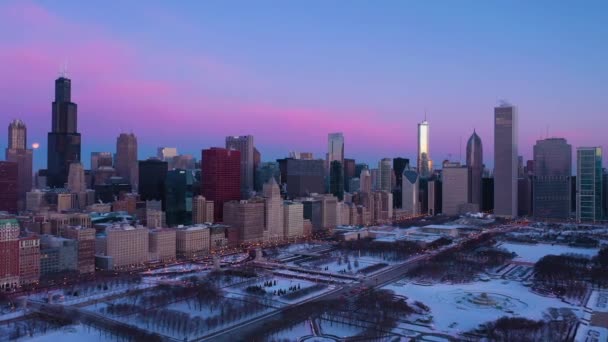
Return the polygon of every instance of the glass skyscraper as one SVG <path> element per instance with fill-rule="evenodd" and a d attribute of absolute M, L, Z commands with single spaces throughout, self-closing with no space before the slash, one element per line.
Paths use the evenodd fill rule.
<path fill-rule="evenodd" d="M 429 125 L 428 121 L 425 119 L 424 121 L 418 124 L 418 144 L 417 163 L 417 167 L 418 173 L 420 177 L 429 177 L 432 171 L 432 162 L 430 158 L 430 149 L 429 142 L 430 138 Z"/>
<path fill-rule="evenodd" d="M 193 172 L 189 170 L 175 169 L 168 172 L 165 183 L 165 196 L 166 218 L 167 225 L 171 227 L 179 225 L 190 225 L 192 222 L 192 209 L 193 189 L 194 179 Z"/>
<path fill-rule="evenodd" d="M 577 160 L 576 199 L 577 203 L 576 208 L 576 213 L 577 221 L 581 222 L 585 221 L 590 222 L 594 222 L 603 219 L 602 196 L 602 185 L 603 181 L 602 162 L 602 151 L 601 147 L 579 147 L 577 150 Z"/>
<path fill-rule="evenodd" d="M 538 140 L 534 148 L 533 203 L 533 212 L 535 217 L 544 218 L 566 219 L 570 217 L 571 199 L 571 186 L 570 186 L 572 171 L 572 148 L 565 139 L 559 138 L 548 138 L 550 139 Z"/>
<path fill-rule="evenodd" d="M 494 129 L 494 155 L 495 159 L 494 178 L 494 214 L 503 217 L 516 217 L 518 214 L 518 131 L 517 108 L 506 103 L 503 103 L 494 109 L 495 122 Z"/>

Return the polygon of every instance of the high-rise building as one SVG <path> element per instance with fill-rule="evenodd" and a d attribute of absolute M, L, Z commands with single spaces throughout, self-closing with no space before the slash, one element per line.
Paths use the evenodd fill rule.
<path fill-rule="evenodd" d="M 286 159 L 286 186 L 287 196 L 293 198 L 307 196 L 313 193 L 324 193 L 324 160 L 310 160 Z"/>
<path fill-rule="evenodd" d="M 461 214 L 465 205 L 468 203 L 469 168 L 460 165 L 460 163 L 444 163 L 442 171 L 442 210 L 443 214 L 450 216 Z"/>
<path fill-rule="evenodd" d="M 482 181 L 484 165 L 483 164 L 483 147 L 481 139 L 474 131 L 467 143 L 466 154 L 466 165 L 468 168 L 468 202 L 476 205 L 481 209 L 482 203 Z"/>
<path fill-rule="evenodd" d="M 371 174 L 369 169 L 364 169 L 361 171 L 360 178 L 360 192 L 365 193 L 371 193 L 372 189 L 372 179 Z"/>
<path fill-rule="evenodd" d="M 572 154 L 572 147 L 567 143 L 566 139 L 558 138 L 549 138 L 542 140 L 538 140 L 534 147 L 534 170 L 532 186 L 533 201 L 532 205 L 534 217 L 542 218 L 565 219 L 570 218 L 571 198 Z"/>
<path fill-rule="evenodd" d="M 6 150 L 6 161 L 17 163 L 18 173 L 18 209 L 24 209 L 26 193 L 32 189 L 33 181 L 33 155 L 32 150 L 27 148 L 27 129 L 25 124 L 20 120 L 14 120 L 9 124 L 8 131 L 8 146 Z"/>
<path fill-rule="evenodd" d="M 177 241 L 175 229 L 151 229 L 149 232 L 149 250 L 150 258 L 152 261 L 169 262 L 176 260 L 176 249 Z"/>
<path fill-rule="evenodd" d="M 356 192 L 360 191 L 360 178 L 358 177 L 354 177 L 350 179 L 349 184 L 349 188 L 351 192 Z M 346 199 L 345 200 L 346 202 Z"/>
<path fill-rule="evenodd" d="M 263 193 L 265 201 L 265 225 L 264 234 L 267 240 L 281 240 L 284 236 L 282 200 L 279 187 L 274 178 L 271 178 L 270 181 L 263 186 Z"/>
<path fill-rule="evenodd" d="M 195 196 L 192 201 L 192 220 L 193 224 L 213 223 L 214 219 L 214 202 L 209 200 L 202 196 Z"/>
<path fill-rule="evenodd" d="M 62 237 L 78 241 L 77 252 L 78 271 L 82 274 L 91 273 L 95 272 L 95 229 L 84 226 L 70 226 L 61 230 L 61 235 Z"/>
<path fill-rule="evenodd" d="M 334 196 L 330 194 L 316 195 L 314 199 L 320 202 L 320 229 L 325 232 L 334 229 L 337 225 L 337 207 L 338 199 Z"/>
<path fill-rule="evenodd" d="M 138 166 L 138 171 L 139 173 L 138 178 L 139 182 L 138 186 L 138 190 L 141 200 L 145 201 L 150 200 L 157 200 L 163 202 L 163 210 L 165 207 L 165 203 L 166 179 L 168 171 L 167 162 L 162 161 L 155 159 L 150 159 L 143 161 L 139 161 Z"/>
<path fill-rule="evenodd" d="M 250 134 L 245 136 L 232 136 L 226 137 L 226 149 L 232 149 L 240 152 L 240 180 L 241 198 L 249 198 L 254 189 L 254 137 Z"/>
<path fill-rule="evenodd" d="M 165 200 L 166 222 L 169 227 L 172 227 L 180 225 L 188 225 L 192 224 L 193 198 L 193 190 L 194 178 L 192 170 L 173 169 L 175 170 L 168 171 L 165 183 Z"/>
<path fill-rule="evenodd" d="M 371 178 L 372 189 L 373 191 L 381 189 L 380 188 L 380 181 L 381 181 L 379 169 L 375 168 L 370 170 Z"/>
<path fill-rule="evenodd" d="M 18 210 L 18 164 L 13 162 L 0 161 L 0 211 L 6 211 L 10 213 L 16 213 Z"/>
<path fill-rule="evenodd" d="M 97 170 L 101 167 L 113 167 L 113 157 L 111 152 L 91 152 L 91 171 L 93 172 Z"/>
<path fill-rule="evenodd" d="M 419 191 L 419 175 L 415 170 L 411 169 L 406 169 L 403 174 L 402 183 L 402 208 L 406 215 L 414 216 L 420 214 Z"/>
<path fill-rule="evenodd" d="M 391 191 L 392 169 L 392 160 L 389 158 L 384 158 L 378 163 L 379 177 L 379 184 L 380 186 L 378 190 L 387 191 Z"/>
<path fill-rule="evenodd" d="M 231 201 L 224 203 L 224 223 L 235 229 L 238 233 L 238 240 L 242 242 L 255 242 L 260 241 L 263 239 L 265 223 L 265 216 L 264 214 L 265 202 L 255 199 L 251 200 Z"/>
<path fill-rule="evenodd" d="M 353 192 L 352 191 L 349 187 L 350 181 L 351 179 L 359 176 L 359 174 L 356 174 L 356 164 L 354 159 L 350 159 L 346 158 L 345 157 L 343 166 L 344 170 L 344 187 L 345 191 L 349 192 Z"/>
<path fill-rule="evenodd" d="M 432 172 L 432 161 L 430 157 L 430 137 L 429 124 L 425 117 L 424 121 L 418 124 L 418 138 L 417 169 L 419 176 L 425 178 L 430 176 Z"/>
<path fill-rule="evenodd" d="M 214 202 L 214 222 L 222 222 L 223 218 L 223 211 L 224 203 L 232 200 L 236 200 L 240 199 L 241 171 L 240 162 L 241 164 L 241 156 L 239 151 L 220 148 L 210 148 L 202 151 L 201 167 L 202 171 L 201 193 L 206 199 Z"/>
<path fill-rule="evenodd" d="M 170 161 L 175 157 L 179 155 L 178 154 L 177 148 L 173 147 L 158 147 L 157 150 L 157 158 L 160 160 L 169 162 Z"/>
<path fill-rule="evenodd" d="M 78 193 L 85 192 L 87 188 L 86 185 L 84 168 L 80 162 L 70 163 L 69 169 L 67 187 L 70 192 L 74 193 Z"/>
<path fill-rule="evenodd" d="M 284 235 L 286 238 L 303 236 L 304 234 L 303 228 L 304 222 L 303 204 L 295 202 L 289 201 L 285 201 L 283 207 L 284 231 Z"/>
<path fill-rule="evenodd" d="M 576 217 L 578 222 L 594 222 L 603 219 L 602 192 L 603 185 L 602 160 L 602 151 L 601 147 L 579 147 L 577 150 L 577 156 L 576 199 L 577 203 L 576 208 Z"/>
<path fill-rule="evenodd" d="M 69 165 L 74 162 L 80 162 L 81 154 L 81 135 L 77 131 L 77 105 L 71 101 L 71 80 L 62 75 L 55 82 L 55 99 L 52 105 L 52 128 L 48 135 L 48 149 L 47 186 L 55 188 L 63 188 L 68 178 Z"/>
<path fill-rule="evenodd" d="M 121 269 L 141 267 L 149 261 L 149 234 L 148 229 L 142 226 L 130 226 L 125 224 L 121 224 L 106 228 L 106 236 L 97 243 L 98 253 L 97 259 L 105 259 L 106 263 L 101 263 L 105 269 Z M 98 258 L 101 256 L 105 258 Z"/>
<path fill-rule="evenodd" d="M 32 236 L 23 237 L 19 239 L 19 283 L 22 285 L 30 284 L 38 282 L 40 277 L 40 239 L 36 236 L 32 235 Z"/>
<path fill-rule="evenodd" d="M 121 133 L 117 139 L 116 148 L 115 167 L 116 175 L 123 178 L 133 189 L 137 189 L 139 183 L 138 176 L 139 175 L 138 168 L 138 158 L 137 156 L 138 152 L 137 137 L 132 133 Z"/>
<path fill-rule="evenodd" d="M 20 231 L 19 224 L 16 219 L 0 219 L 0 291 L 15 289 L 19 284 L 19 274 L 20 270 L 19 259 L 19 233 Z"/>
<path fill-rule="evenodd" d="M 263 184 L 267 183 L 273 177 L 277 183 L 277 184 L 281 184 L 281 175 L 279 165 L 277 162 L 263 162 L 257 167 L 256 178 L 256 184 L 261 184 L 260 190 L 262 190 Z"/>
<path fill-rule="evenodd" d="M 264 183 L 259 183 L 257 182 L 259 178 L 258 173 L 261 162 L 261 154 L 258 149 L 254 147 L 253 158 L 253 165 L 254 173 L 253 171 L 254 177 L 254 189 L 257 193 L 258 192 L 262 191 L 263 185 Z"/>
<path fill-rule="evenodd" d="M 393 159 L 393 172 L 395 180 L 395 187 L 393 191 L 394 208 L 402 208 L 402 192 L 401 194 L 402 180 L 403 173 L 409 166 L 409 159 L 405 158 L 398 157 Z"/>
<path fill-rule="evenodd" d="M 494 214 L 503 217 L 516 217 L 518 212 L 518 131 L 517 108 L 506 103 L 503 103 L 494 109 L 495 122 L 494 127 L 494 154 L 495 158 L 494 179 Z"/>
<path fill-rule="evenodd" d="M 328 151 L 327 162 L 328 168 L 332 161 L 339 161 L 344 166 L 344 137 L 342 133 L 328 133 Z"/>
<path fill-rule="evenodd" d="M 177 256 L 184 258 L 194 258 L 206 255 L 209 253 L 210 247 L 210 228 L 204 225 L 197 225 L 193 226 L 181 227 L 176 230 L 176 246 Z"/>
<path fill-rule="evenodd" d="M 339 161 L 336 160 L 331 162 L 330 167 L 330 193 L 337 197 L 342 202 L 344 195 L 344 182 L 343 178 L 344 172 L 342 165 Z"/>

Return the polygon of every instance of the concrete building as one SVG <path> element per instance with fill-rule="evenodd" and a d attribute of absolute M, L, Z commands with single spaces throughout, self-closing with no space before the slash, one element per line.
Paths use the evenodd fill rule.
<path fill-rule="evenodd" d="M 420 214 L 419 191 L 419 178 L 418 173 L 414 170 L 410 169 L 406 169 L 403 174 L 402 189 L 402 208 L 407 215 L 414 216 Z"/>
<path fill-rule="evenodd" d="M 19 284 L 19 274 L 20 270 L 19 257 L 20 252 L 19 237 L 20 228 L 17 219 L 0 219 L 0 291 L 15 289 Z"/>
<path fill-rule="evenodd" d="M 20 285 L 24 285 L 36 283 L 39 281 L 40 275 L 40 239 L 36 236 L 27 236 L 19 239 L 19 281 Z"/>
<path fill-rule="evenodd" d="M 265 223 L 265 217 L 264 212 L 265 204 L 264 200 L 254 199 L 252 200 L 232 201 L 224 203 L 224 223 L 237 230 L 238 236 L 238 240 L 241 242 L 254 242 L 261 241 L 263 238 Z"/>
<path fill-rule="evenodd" d="M 603 219 L 602 190 L 603 186 L 602 159 L 602 151 L 601 147 L 578 147 L 577 153 L 576 202 L 576 217 L 578 222 L 595 222 Z"/>
<path fill-rule="evenodd" d="M 209 226 L 210 232 L 210 251 L 216 251 L 228 247 L 229 244 L 228 235 L 229 226 L 221 224 L 214 224 Z"/>
<path fill-rule="evenodd" d="M 559 138 L 550 138 L 542 140 L 538 140 L 534 148 L 533 201 L 533 212 L 535 217 L 542 218 L 565 219 L 570 218 L 571 198 L 572 154 L 572 148 L 565 139 Z"/>
<path fill-rule="evenodd" d="M 133 226 L 126 224 L 117 224 L 106 229 L 105 241 L 101 242 L 103 246 L 97 252 L 103 252 L 104 248 L 106 253 L 97 253 L 96 261 L 101 268 L 108 269 L 122 270 L 139 268 L 149 261 L 149 236 L 148 229 L 142 226 Z"/>
<path fill-rule="evenodd" d="M 169 262 L 176 260 L 177 242 L 177 235 L 175 229 L 164 229 L 153 229 L 149 230 L 149 249 L 150 261 Z"/>
<path fill-rule="evenodd" d="M 165 214 L 162 210 L 154 209 L 146 209 L 145 214 L 145 219 L 146 227 L 151 228 L 165 228 L 167 227 Z"/>
<path fill-rule="evenodd" d="M 176 229 L 176 246 L 177 256 L 181 258 L 187 258 L 189 259 L 196 258 L 207 255 L 210 250 L 210 230 L 208 226 L 204 225 L 192 225 L 194 226 L 180 227 Z"/>
<path fill-rule="evenodd" d="M 193 224 L 213 223 L 214 219 L 214 202 L 206 199 L 205 197 L 199 195 L 199 196 L 194 197 L 192 204 L 192 220 Z"/>
<path fill-rule="evenodd" d="M 68 180 L 67 187 L 70 192 L 75 193 L 85 192 L 87 188 L 86 183 L 84 169 L 81 163 L 77 162 L 78 163 L 71 163 L 69 167 Z"/>
<path fill-rule="evenodd" d="M 79 206 L 78 199 L 77 195 L 73 193 L 61 193 L 57 194 L 57 212 L 67 212 L 76 209 L 78 209 Z"/>
<path fill-rule="evenodd" d="M 116 158 L 114 167 L 116 171 L 116 175 L 125 179 L 128 184 L 130 184 L 133 189 L 137 189 L 139 183 L 138 178 L 139 173 L 138 170 L 138 145 L 136 136 L 132 133 L 121 133 L 117 139 L 116 146 Z"/>
<path fill-rule="evenodd" d="M 249 198 L 254 189 L 254 137 L 250 134 L 245 136 L 230 136 L 226 137 L 226 149 L 232 149 L 240 152 L 240 184 L 241 198 L 245 199 Z"/>
<path fill-rule="evenodd" d="M 481 209 L 482 201 L 482 181 L 484 165 L 483 162 L 483 147 L 481 139 L 474 131 L 467 143 L 466 154 L 466 165 L 468 168 L 468 202 L 476 205 Z"/>
<path fill-rule="evenodd" d="M 302 203 L 295 202 L 291 201 L 285 201 L 283 206 L 284 234 L 285 238 L 299 237 L 304 235 L 304 207 Z"/>
<path fill-rule="evenodd" d="M 355 173 L 356 169 L 356 163 L 354 159 L 349 159 L 345 158 L 343 167 L 344 171 L 344 187 L 345 191 L 349 192 L 353 192 L 354 191 L 350 189 L 350 181 L 351 179 L 359 176 L 360 175 Z"/>
<path fill-rule="evenodd" d="M 494 109 L 495 122 L 494 127 L 494 155 L 495 159 L 494 176 L 494 214 L 501 217 L 506 217 L 510 218 L 518 215 L 518 139 L 518 126 L 517 109 L 513 106 L 503 102 L 500 106 Z"/>
<path fill-rule="evenodd" d="M 84 226 L 70 226 L 61 230 L 61 236 L 65 238 L 77 241 L 77 255 L 78 271 L 82 274 L 93 273 L 95 270 L 95 229 Z"/>
<path fill-rule="evenodd" d="M 465 166 L 461 166 L 460 163 L 444 163 L 442 173 L 443 185 L 442 208 L 443 214 L 450 216 L 458 215 L 462 213 L 462 209 L 468 202 L 469 169 Z"/>
<path fill-rule="evenodd" d="M 379 169 L 372 169 L 370 170 L 371 178 L 371 183 L 372 191 L 379 190 L 381 186 L 380 183 L 380 174 Z"/>
<path fill-rule="evenodd" d="M 113 168 L 113 157 L 111 152 L 91 152 L 91 171 L 94 172 L 98 170 L 98 169 L 102 167 L 106 167 Z"/>
<path fill-rule="evenodd" d="M 335 196 L 329 194 L 320 195 L 314 196 L 314 199 L 320 201 L 321 205 L 321 217 L 320 228 L 324 231 L 329 231 L 334 229 L 337 225 L 336 208 L 338 200 Z"/>
<path fill-rule="evenodd" d="M 329 192 L 335 196 L 340 200 L 342 200 L 344 196 L 344 174 L 343 165 L 338 161 L 332 161 L 330 165 L 329 182 Z"/>
<path fill-rule="evenodd" d="M 44 200 L 44 192 L 43 192 L 39 190 L 33 190 L 35 191 L 27 192 L 26 195 L 26 210 L 29 211 L 35 212 L 40 211 L 42 207 L 46 206 L 46 202 Z"/>
<path fill-rule="evenodd" d="M 392 184 L 392 159 L 388 158 L 383 158 L 378 165 L 379 173 L 380 181 L 379 179 L 380 186 L 378 190 L 387 191 L 391 191 L 392 189 L 391 182 Z"/>
<path fill-rule="evenodd" d="M 349 188 L 351 192 L 351 194 L 355 192 L 359 192 L 361 189 L 361 187 L 360 178 L 356 177 L 354 177 L 349 180 Z M 346 202 L 346 198 L 345 196 L 345 200 Z"/>
<path fill-rule="evenodd" d="M 371 174 L 369 170 L 370 169 L 364 169 L 361 171 L 360 178 L 360 192 L 365 193 L 371 193 L 372 189 L 372 181 Z"/>
<path fill-rule="evenodd" d="M 281 240 L 284 236 L 282 200 L 279 187 L 274 178 L 271 178 L 269 182 L 263 185 L 263 192 L 265 207 L 265 222 L 264 237 L 268 240 Z"/>

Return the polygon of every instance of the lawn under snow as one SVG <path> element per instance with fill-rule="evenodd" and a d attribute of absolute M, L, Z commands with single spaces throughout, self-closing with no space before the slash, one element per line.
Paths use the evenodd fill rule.
<path fill-rule="evenodd" d="M 506 249 L 511 252 L 515 252 L 518 256 L 513 260 L 535 263 L 540 259 L 546 255 L 577 254 L 584 255 L 590 257 L 597 255 L 599 249 L 595 248 L 590 248 L 572 247 L 561 245 L 539 244 L 529 244 L 507 243 L 503 243 L 498 246 Z"/>
<path fill-rule="evenodd" d="M 435 330 L 448 333 L 456 333 L 465 332 L 477 328 L 479 324 L 495 320 L 504 316 L 517 316 L 532 319 L 541 319 L 544 312 L 550 308 L 570 308 L 580 315 L 580 309 L 563 302 L 559 299 L 540 296 L 532 292 L 519 282 L 496 279 L 486 282 L 478 282 L 470 284 L 451 285 L 447 284 L 434 284 L 429 286 L 419 285 L 412 283 L 396 283 L 383 287 L 410 299 L 420 301 L 430 307 L 433 318 L 432 326 Z M 497 300 L 497 306 L 489 306 L 477 305 L 469 301 L 472 297 L 481 295 L 483 292 Z"/>
<path fill-rule="evenodd" d="M 119 339 L 94 328 L 81 325 L 65 326 L 61 328 L 42 335 L 35 336 L 26 340 L 29 342 L 80 342 L 84 341 L 89 342 L 97 342 L 118 341 Z"/>

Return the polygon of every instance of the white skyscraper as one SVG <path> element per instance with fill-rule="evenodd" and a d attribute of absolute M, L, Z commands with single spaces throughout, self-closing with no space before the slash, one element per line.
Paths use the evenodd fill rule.
<path fill-rule="evenodd" d="M 344 138 L 342 133 L 329 133 L 328 136 L 328 154 L 327 158 L 328 158 L 327 162 L 328 168 L 332 161 L 339 161 L 344 166 Z"/>
<path fill-rule="evenodd" d="M 280 189 L 274 177 L 271 177 L 269 181 L 263 185 L 263 192 L 265 200 L 265 229 L 264 233 L 268 240 L 279 240 L 283 238 L 284 229 L 282 201 L 280 193 Z"/>
<path fill-rule="evenodd" d="M 419 177 L 418 173 L 414 170 L 406 169 L 403 174 L 402 183 L 402 207 L 407 215 L 420 215 L 419 190 Z"/>
<path fill-rule="evenodd" d="M 371 174 L 369 170 L 364 168 L 361 172 L 360 177 L 360 192 L 365 193 L 371 193 L 372 189 L 372 183 Z"/>
<path fill-rule="evenodd" d="M 430 140 L 429 124 L 425 117 L 425 120 L 418 124 L 418 145 L 417 162 L 417 166 L 418 174 L 422 177 L 427 177 L 431 175 L 432 169 L 432 161 L 430 157 L 430 151 L 429 138 Z"/>

